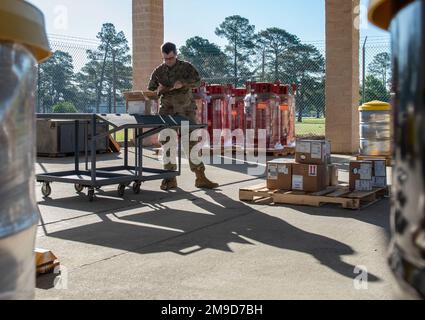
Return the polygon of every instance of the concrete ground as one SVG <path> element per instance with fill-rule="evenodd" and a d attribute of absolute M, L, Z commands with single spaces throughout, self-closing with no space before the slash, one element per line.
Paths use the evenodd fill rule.
<path fill-rule="evenodd" d="M 73 186 L 57 183 L 52 185 L 53 192 L 50 199 L 42 199 L 39 183 L 37 186 L 37 198 L 41 215 L 36 247 L 52 250 L 59 258 L 62 265 L 61 283 L 53 276 L 44 276 L 37 279 L 37 299 L 265 299 L 391 299 L 399 297 L 397 286 L 390 272 L 386 261 L 389 238 L 389 199 L 384 200 L 362 211 L 343 210 L 335 206 L 311 207 L 253 205 L 238 201 L 238 188 L 255 185 L 264 180 L 247 175 L 248 165 L 222 165 L 208 166 L 207 174 L 223 186 L 217 191 L 196 190 L 193 176 L 185 163 L 183 175 L 179 180 L 180 188 L 172 193 L 159 190 L 160 181 L 145 183 L 139 196 L 128 190 L 124 199 L 118 197 L 115 186 L 99 191 L 96 202 L 90 203 L 84 195 L 76 195 Z M 36 169 L 37 173 L 74 168 L 72 159 L 39 159 Z M 358 275 L 354 269 L 359 266 L 368 271 L 367 288 L 356 288 L 354 280 Z M 348 181 L 347 164 L 349 157 L 337 156 L 333 160 L 339 163 L 341 181 Z M 123 160 L 117 155 L 100 156 L 100 166 L 120 164 Z M 146 152 L 145 162 L 154 166 L 159 166 L 152 152 Z"/>

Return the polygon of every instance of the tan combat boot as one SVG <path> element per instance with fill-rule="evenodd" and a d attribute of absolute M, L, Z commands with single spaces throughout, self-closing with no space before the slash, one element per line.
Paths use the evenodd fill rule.
<path fill-rule="evenodd" d="M 196 175 L 196 181 L 195 186 L 200 189 L 215 189 L 219 187 L 219 184 L 213 182 L 208 179 L 205 175 L 205 168 L 200 168 L 202 169 L 197 169 L 194 171 Z"/>
<path fill-rule="evenodd" d="M 167 179 L 163 180 L 161 186 L 161 190 L 166 191 L 173 190 L 171 189 L 176 189 L 178 186 L 176 177 L 171 179 Z"/>

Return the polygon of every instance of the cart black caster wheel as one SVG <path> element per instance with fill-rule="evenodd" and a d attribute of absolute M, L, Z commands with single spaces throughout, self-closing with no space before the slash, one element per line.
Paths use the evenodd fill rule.
<path fill-rule="evenodd" d="M 88 198 L 90 202 L 93 202 L 95 197 L 95 193 L 94 189 L 89 189 L 88 192 Z"/>
<path fill-rule="evenodd" d="M 77 193 L 81 193 L 84 189 L 84 186 L 83 186 L 79 184 L 75 184 L 74 186 Z"/>
<path fill-rule="evenodd" d="M 134 183 L 133 186 L 133 192 L 136 194 L 140 194 L 141 188 L 141 183 Z"/>
<path fill-rule="evenodd" d="M 51 195 L 52 191 L 49 183 L 43 183 L 41 190 L 44 197 L 49 197 Z"/>
<path fill-rule="evenodd" d="M 119 197 L 123 197 L 125 193 L 126 185 L 119 185 L 118 189 L 118 193 Z"/>

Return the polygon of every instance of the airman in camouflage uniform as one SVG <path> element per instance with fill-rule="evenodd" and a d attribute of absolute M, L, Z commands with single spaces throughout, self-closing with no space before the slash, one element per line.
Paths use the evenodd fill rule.
<path fill-rule="evenodd" d="M 162 54 L 164 59 L 164 63 L 155 69 L 152 75 L 148 86 L 148 90 L 153 91 L 157 91 L 160 98 L 160 115 L 177 115 L 185 117 L 195 123 L 197 122 L 196 115 L 196 105 L 193 98 L 192 89 L 200 86 L 201 80 L 198 72 L 190 63 L 177 59 L 177 50 L 175 44 L 167 43 L 162 46 Z M 195 164 L 190 160 L 190 170 L 196 174 L 196 187 L 200 188 L 213 189 L 218 187 L 218 184 L 212 182 L 205 177 L 205 167 L 203 163 Z M 166 190 L 177 188 L 177 179 L 169 179 L 162 182 L 161 189 Z M 165 170 L 170 170 L 175 171 L 178 167 L 172 163 L 164 165 Z M 189 154 L 197 142 L 189 141 Z M 168 159 L 170 155 L 168 152 Z"/>

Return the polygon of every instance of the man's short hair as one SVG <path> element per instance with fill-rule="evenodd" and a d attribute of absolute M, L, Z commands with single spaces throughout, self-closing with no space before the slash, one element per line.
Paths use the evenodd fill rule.
<path fill-rule="evenodd" d="M 163 44 L 161 48 L 162 52 L 166 54 L 170 54 L 171 52 L 175 52 L 173 53 L 177 54 L 177 48 L 175 44 L 168 42 L 164 44 Z"/>

